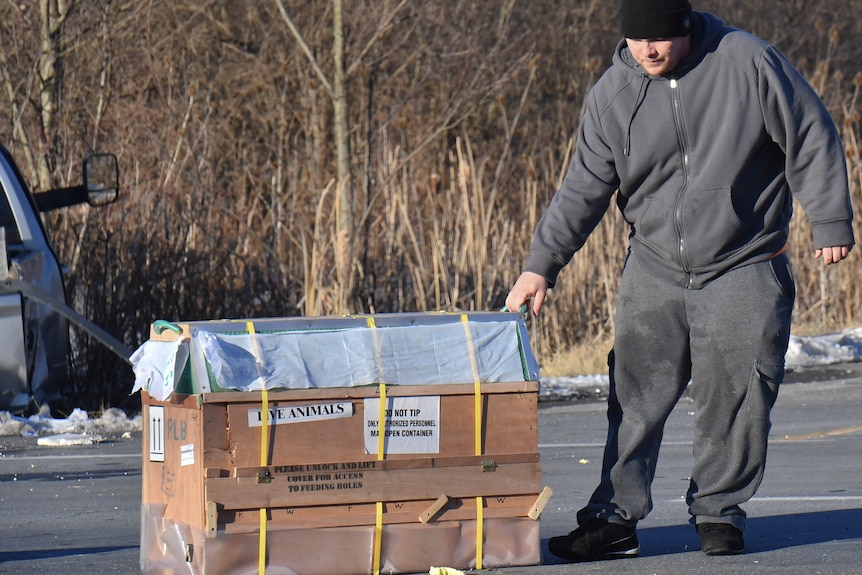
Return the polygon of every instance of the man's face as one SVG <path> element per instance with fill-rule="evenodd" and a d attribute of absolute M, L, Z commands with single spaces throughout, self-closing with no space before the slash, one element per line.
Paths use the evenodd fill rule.
<path fill-rule="evenodd" d="M 650 39 L 634 39 L 626 38 L 626 42 L 634 58 L 647 73 L 654 76 L 659 76 L 671 72 L 690 51 L 690 36 L 683 37 Z"/>

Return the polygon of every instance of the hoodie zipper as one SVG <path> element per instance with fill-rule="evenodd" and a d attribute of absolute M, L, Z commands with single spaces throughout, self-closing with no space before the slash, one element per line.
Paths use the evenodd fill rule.
<path fill-rule="evenodd" d="M 689 145 L 683 121 L 681 101 L 679 93 L 679 86 L 677 78 L 671 78 L 670 83 L 670 90 L 676 130 L 681 151 L 683 167 L 683 184 L 677 198 L 674 215 L 676 232 L 678 237 L 678 254 L 681 266 L 688 276 L 687 288 L 691 289 L 693 281 L 693 275 L 687 261 L 686 247 L 683 232 L 683 205 L 689 177 L 690 160 Z"/>

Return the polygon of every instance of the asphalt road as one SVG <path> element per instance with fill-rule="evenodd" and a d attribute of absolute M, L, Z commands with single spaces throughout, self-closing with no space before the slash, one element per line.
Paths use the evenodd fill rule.
<path fill-rule="evenodd" d="M 691 465 L 692 403 L 684 397 L 669 421 L 654 487 L 655 509 L 639 527 L 642 557 L 607 563 L 564 564 L 545 554 L 544 565 L 485 570 L 494 575 L 568 575 L 584 573 L 653 574 L 675 575 L 745 573 L 796 575 L 862 573 L 862 363 L 794 373 L 783 387 L 773 414 L 772 437 L 766 478 L 756 497 L 745 506 L 749 514 L 745 555 L 709 558 L 701 553 L 683 501 Z M 139 434 L 127 439 L 116 437 L 95 446 L 39 447 L 33 439 L 0 437 L 0 575 L 139 573 L 138 548 L 140 535 L 141 439 Z M 555 491 L 541 518 L 542 540 L 572 530 L 576 510 L 584 503 L 597 481 L 606 426 L 603 403 L 542 404 L 539 416 L 543 482 Z"/>

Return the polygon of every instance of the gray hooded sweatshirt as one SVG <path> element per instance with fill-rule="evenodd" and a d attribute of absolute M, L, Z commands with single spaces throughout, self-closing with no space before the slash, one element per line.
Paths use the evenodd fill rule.
<path fill-rule="evenodd" d="M 615 192 L 617 205 L 630 225 L 630 249 L 646 272 L 680 286 L 696 289 L 729 270 L 773 257 L 784 249 L 795 196 L 809 217 L 815 248 L 853 244 L 852 214 L 843 146 L 831 116 L 809 84 L 776 48 L 747 33 L 727 26 L 713 14 L 694 12 L 691 52 L 668 76 L 647 76 L 628 50 L 624 39 L 618 44 L 610 67 L 590 91 L 575 150 L 566 178 L 537 226 L 525 270 L 541 274 L 553 286 L 560 270 L 582 246 L 605 213 Z"/>

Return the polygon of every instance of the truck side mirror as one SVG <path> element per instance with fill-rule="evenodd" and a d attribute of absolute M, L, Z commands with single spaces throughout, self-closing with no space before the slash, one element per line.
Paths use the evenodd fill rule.
<path fill-rule="evenodd" d="M 112 154 L 93 154 L 84 159 L 83 172 L 84 187 L 87 193 L 87 202 L 92 206 L 102 206 L 115 202 L 119 195 L 118 163 L 116 156 Z"/>

